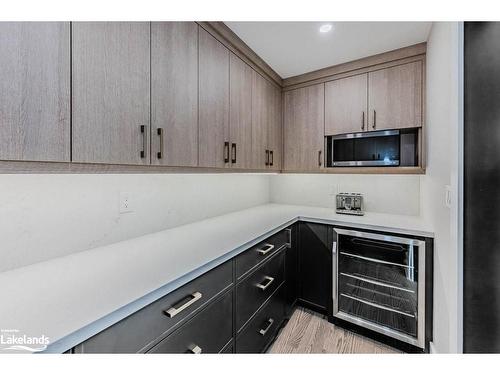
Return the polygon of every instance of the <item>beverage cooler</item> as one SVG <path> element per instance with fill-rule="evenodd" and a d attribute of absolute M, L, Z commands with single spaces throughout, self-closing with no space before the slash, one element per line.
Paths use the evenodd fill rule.
<path fill-rule="evenodd" d="M 333 287 L 333 316 L 338 318 L 418 347 L 424 349 L 426 342 L 425 338 L 426 292 L 426 243 L 422 240 L 382 234 L 334 228 L 337 238 L 333 245 L 334 258 Z"/>

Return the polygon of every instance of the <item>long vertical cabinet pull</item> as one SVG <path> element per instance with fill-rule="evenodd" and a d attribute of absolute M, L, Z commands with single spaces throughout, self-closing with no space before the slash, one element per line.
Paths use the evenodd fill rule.
<path fill-rule="evenodd" d="M 373 123 L 372 128 L 375 129 L 376 129 L 376 110 L 373 110 Z"/>
<path fill-rule="evenodd" d="M 229 163 L 230 159 L 229 154 L 229 142 L 224 142 L 224 163 Z"/>
<path fill-rule="evenodd" d="M 265 164 L 267 166 L 269 166 L 270 162 L 270 152 L 269 150 L 265 150 L 266 155 Z"/>
<path fill-rule="evenodd" d="M 157 157 L 158 159 L 162 159 L 163 155 L 164 143 L 164 135 L 162 127 L 157 129 L 157 135 L 158 133 L 160 143 L 159 144 L 159 150 L 157 153 Z"/>
<path fill-rule="evenodd" d="M 362 119 L 361 130 L 364 130 L 365 126 L 365 111 L 362 111 Z"/>
<path fill-rule="evenodd" d="M 140 125 L 140 131 L 142 135 L 143 142 L 142 146 L 142 150 L 140 152 L 140 156 L 141 158 L 145 158 L 145 151 L 147 146 L 146 141 L 146 126 L 144 125 Z"/>
<path fill-rule="evenodd" d="M 236 143 L 232 143 L 231 148 L 231 163 L 234 164 L 237 162 L 237 154 Z"/>
<path fill-rule="evenodd" d="M 273 166 L 274 157 L 273 154 L 273 150 L 270 150 L 269 155 L 270 153 L 270 160 L 269 165 L 272 166 Z"/>
<path fill-rule="evenodd" d="M 318 152 L 318 166 L 321 167 L 322 165 L 322 152 L 320 149 Z"/>

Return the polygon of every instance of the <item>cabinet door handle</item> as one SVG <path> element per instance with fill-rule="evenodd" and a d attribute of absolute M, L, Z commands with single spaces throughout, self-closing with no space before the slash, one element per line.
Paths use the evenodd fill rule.
<path fill-rule="evenodd" d="M 268 166 L 269 166 L 269 157 L 270 155 L 269 150 L 265 150 L 266 156 L 265 165 Z"/>
<path fill-rule="evenodd" d="M 162 128 L 158 128 L 157 130 L 157 134 L 159 137 L 160 144 L 159 145 L 159 150 L 157 153 L 157 157 L 158 159 L 162 159 L 164 144 L 163 130 Z"/>
<path fill-rule="evenodd" d="M 320 149 L 318 152 L 318 164 L 321 168 L 322 164 L 322 159 L 321 154 L 322 156 L 322 152 Z"/>
<path fill-rule="evenodd" d="M 232 143 L 231 148 L 231 156 L 232 160 L 231 161 L 233 164 L 236 163 L 237 159 L 237 155 L 236 157 L 237 152 L 236 147 L 236 143 Z"/>
<path fill-rule="evenodd" d="M 362 111 L 362 121 L 361 130 L 364 130 L 365 124 L 365 111 Z"/>
<path fill-rule="evenodd" d="M 188 349 L 190 353 L 195 354 L 200 354 L 202 353 L 202 349 L 197 345 L 194 345 L 192 346 Z"/>
<path fill-rule="evenodd" d="M 202 298 L 202 293 L 198 292 L 196 292 L 192 294 L 183 299 L 173 306 L 167 310 L 165 312 L 166 315 L 171 318 L 175 317 L 178 314 Z"/>
<path fill-rule="evenodd" d="M 140 131 L 142 135 L 143 141 L 142 145 L 142 149 L 140 152 L 140 156 L 141 158 L 145 158 L 145 153 L 147 145 L 146 142 L 146 125 L 140 125 Z"/>
<path fill-rule="evenodd" d="M 270 153 L 270 164 L 268 165 L 273 166 L 274 157 L 273 156 L 273 150 L 271 150 Z"/>
<path fill-rule="evenodd" d="M 286 228 L 285 230 L 287 233 L 288 241 L 287 239 L 287 244 L 286 244 L 288 248 L 291 248 L 292 246 L 292 229 L 290 228 Z"/>
<path fill-rule="evenodd" d="M 224 142 L 224 163 L 229 163 L 229 142 Z"/>
<path fill-rule="evenodd" d="M 274 278 L 269 276 L 265 276 L 263 281 L 260 283 L 256 284 L 257 288 L 258 288 L 264 291 L 265 290 L 273 283 L 274 279 Z"/>
<path fill-rule="evenodd" d="M 270 251 L 274 249 L 275 246 L 271 244 L 266 243 L 263 247 L 258 249 L 257 252 L 261 255 L 265 255 L 270 252 Z"/>
<path fill-rule="evenodd" d="M 269 330 L 274 323 L 274 319 L 271 318 L 270 317 L 266 323 L 266 327 L 262 329 L 259 330 L 259 332 L 262 336 L 266 335 Z"/>
<path fill-rule="evenodd" d="M 376 110 L 373 110 L 373 123 L 372 128 L 375 129 L 376 127 Z"/>

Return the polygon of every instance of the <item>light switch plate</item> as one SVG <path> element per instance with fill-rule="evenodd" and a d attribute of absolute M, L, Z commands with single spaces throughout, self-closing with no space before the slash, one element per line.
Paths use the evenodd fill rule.
<path fill-rule="evenodd" d="M 120 198 L 119 207 L 119 211 L 120 213 L 124 213 L 133 212 L 133 209 L 131 199 L 131 194 L 128 192 L 120 192 L 120 195 L 119 200 Z"/>
<path fill-rule="evenodd" d="M 450 185 L 445 185 L 445 206 L 449 208 L 451 208 L 452 202 L 452 189 Z"/>

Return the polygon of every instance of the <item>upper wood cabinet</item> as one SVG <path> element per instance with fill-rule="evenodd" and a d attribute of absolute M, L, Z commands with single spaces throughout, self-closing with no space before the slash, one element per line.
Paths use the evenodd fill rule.
<path fill-rule="evenodd" d="M 325 83 L 325 135 L 332 135 L 359 132 L 363 131 L 367 129 L 368 91 L 368 74 L 361 74 L 332 81 Z"/>
<path fill-rule="evenodd" d="M 268 124 L 269 119 L 268 114 L 269 104 L 268 100 L 269 92 L 266 80 L 261 75 L 254 71 L 253 70 L 252 93 L 252 165 L 254 169 L 265 169 L 269 163 L 269 149 L 267 148 Z"/>
<path fill-rule="evenodd" d="M 231 147 L 230 158 L 231 167 L 236 168 L 244 168 L 248 169 L 252 167 L 252 91 L 253 69 L 239 58 L 231 53 L 230 58 L 230 140 Z"/>
<path fill-rule="evenodd" d="M 324 84 L 317 84 L 315 85 L 293 90 L 284 93 L 284 122 L 283 126 L 284 136 L 284 169 L 289 170 L 298 170 L 305 171 L 318 170 L 324 168 Z"/>
<path fill-rule="evenodd" d="M 369 115 L 368 130 L 373 131 L 386 129 L 419 127 L 422 126 L 422 92 L 423 70 L 422 61 L 418 61 L 374 71 L 368 74 L 369 106 Z"/>
<path fill-rule="evenodd" d="M 0 160 L 58 161 L 70 161 L 70 22 L 0 22 Z"/>
<path fill-rule="evenodd" d="M 152 22 L 151 27 L 151 135 L 152 142 L 151 155 L 152 164 L 175 166 L 197 166 L 198 162 L 198 25 L 193 22 Z"/>
<path fill-rule="evenodd" d="M 229 50 L 205 30 L 199 27 L 199 165 L 206 167 L 225 167 L 230 165 L 229 118 Z"/>
<path fill-rule="evenodd" d="M 281 167 L 282 137 L 281 122 L 281 90 L 268 81 L 255 71 L 253 71 L 252 98 L 252 164 L 254 169 L 270 169 L 279 170 Z"/>
<path fill-rule="evenodd" d="M 270 153 L 269 169 L 277 170 L 281 170 L 282 148 L 283 139 L 282 134 L 282 98 L 281 89 L 268 82 L 267 83 L 269 108 L 268 115 L 267 143 L 267 147 Z"/>
<path fill-rule="evenodd" d="M 80 162 L 122 164 L 150 164 L 149 146 L 150 132 L 149 126 L 150 112 L 150 22 L 74 22 L 72 33 L 72 102 L 73 118 L 72 133 L 73 161 Z"/>

